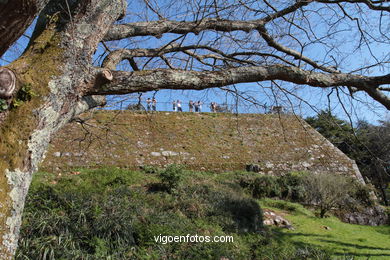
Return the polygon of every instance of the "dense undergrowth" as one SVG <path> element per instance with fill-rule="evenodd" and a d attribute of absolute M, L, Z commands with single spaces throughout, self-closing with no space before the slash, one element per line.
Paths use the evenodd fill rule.
<path fill-rule="evenodd" d="M 319 242 L 296 240 L 299 235 L 298 230 L 290 231 L 264 227 L 262 223 L 262 211 L 260 205 L 287 213 L 293 216 L 300 215 L 293 223 L 299 225 L 299 218 L 307 222 L 317 219 L 312 212 L 295 203 L 268 199 L 258 200 L 261 196 L 254 194 L 255 186 L 249 185 L 259 176 L 253 173 L 229 173 L 219 174 L 185 171 L 172 165 L 165 170 L 147 167 L 142 171 L 130 171 L 113 168 L 109 169 L 83 170 L 57 175 L 49 173 L 40 173 L 36 174 L 27 199 L 16 259 L 201 259 L 331 259 L 331 254 L 345 260 L 355 253 L 351 250 L 344 257 L 342 249 L 337 252 Z M 225 243 L 156 243 L 154 237 L 161 235 L 188 235 L 186 234 L 209 236 L 233 236 L 235 242 Z M 295 190 L 290 193 L 281 191 L 279 195 L 294 196 Z M 366 234 L 370 236 L 372 230 L 368 226 Z M 383 232 L 390 232 L 386 227 Z M 343 223 L 339 225 L 353 226 Z"/>

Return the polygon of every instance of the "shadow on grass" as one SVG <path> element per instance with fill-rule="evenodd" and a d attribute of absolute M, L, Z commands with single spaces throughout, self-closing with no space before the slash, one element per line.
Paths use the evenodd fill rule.
<path fill-rule="evenodd" d="M 151 183 L 146 186 L 147 187 L 147 191 L 152 193 L 161 192 L 167 192 L 168 190 L 166 186 L 164 184 L 160 183 Z"/>
<path fill-rule="evenodd" d="M 386 250 L 390 251 L 390 246 L 386 248 L 380 247 L 367 246 L 359 245 L 356 244 L 343 242 L 337 241 L 332 240 L 320 239 L 320 241 L 341 245 L 343 246 L 356 248 L 361 249 L 379 250 Z"/>
<path fill-rule="evenodd" d="M 331 240 L 331 235 L 324 235 L 305 233 L 300 232 L 294 233 L 288 233 L 282 232 L 282 228 L 276 228 L 274 232 L 275 236 L 274 239 L 281 243 L 288 241 L 297 247 L 302 248 L 314 246 L 316 247 L 323 248 L 319 245 L 315 243 L 306 242 L 300 241 L 295 241 L 291 239 L 294 237 L 311 237 L 318 241 L 328 245 L 328 248 L 331 248 L 331 254 L 335 256 L 342 256 L 369 257 L 386 257 L 386 259 L 390 259 L 390 247 L 382 247 L 368 246 L 339 241 Z M 358 250 L 367 250 L 378 251 L 376 252 L 355 252 Z"/>
<path fill-rule="evenodd" d="M 275 239 L 280 240 L 282 243 L 286 238 L 289 239 L 292 237 L 296 236 L 313 237 L 332 237 L 329 235 L 325 235 L 306 233 L 299 232 L 287 233 L 283 232 L 284 228 L 273 228 L 274 233 L 276 233 L 278 237 L 275 237 Z"/>
<path fill-rule="evenodd" d="M 382 230 L 377 230 L 375 231 L 381 234 L 388 235 L 390 238 L 390 226 L 388 225 L 386 226 L 382 226 L 385 228 Z"/>

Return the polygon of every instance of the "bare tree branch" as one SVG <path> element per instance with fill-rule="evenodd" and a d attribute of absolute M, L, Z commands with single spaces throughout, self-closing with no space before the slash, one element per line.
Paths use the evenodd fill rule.
<path fill-rule="evenodd" d="M 121 40 L 121 39 L 138 36 L 152 36 L 161 37 L 162 34 L 167 33 L 184 34 L 191 33 L 198 34 L 203 31 L 208 30 L 212 30 L 224 32 L 241 31 L 249 32 L 258 29 L 259 25 L 263 24 L 263 20 L 242 21 L 226 20 L 210 18 L 192 22 L 186 22 L 163 20 L 147 22 L 140 22 L 127 24 L 113 25 L 104 38 L 105 41 Z"/>
<path fill-rule="evenodd" d="M 368 0 L 324 0 L 315 0 L 316 2 L 332 4 L 335 3 L 362 3 L 364 4 L 369 8 L 373 10 L 384 11 L 390 12 L 390 8 L 389 1 L 387 0 L 374 1 Z M 384 6 L 386 4 L 389 6 Z"/>
<path fill-rule="evenodd" d="M 271 65 L 269 66 L 247 67 L 233 68 L 222 71 L 205 71 L 201 72 L 197 71 L 169 70 L 155 70 L 134 72 L 114 71 L 113 74 L 114 79 L 111 83 L 102 85 L 90 90 L 88 94 L 108 95 L 111 94 L 125 94 L 137 92 L 143 92 L 162 89 L 188 89 L 201 90 L 209 88 L 220 87 L 238 83 L 254 82 L 272 80 L 281 80 L 297 84 L 302 84 L 322 88 L 344 86 L 352 87 L 365 92 L 388 109 L 390 109 L 390 98 L 383 94 L 378 88 L 381 85 L 390 84 L 390 74 L 384 76 L 372 77 L 368 77 L 357 75 L 340 73 L 336 74 L 329 74 L 307 71 L 294 67 L 279 65 Z"/>
<path fill-rule="evenodd" d="M 114 69 L 122 60 L 129 59 L 136 57 L 159 57 L 164 54 L 176 52 L 183 52 L 191 56 L 196 57 L 200 61 L 207 58 L 223 59 L 228 60 L 250 64 L 250 62 L 246 62 L 234 57 L 241 55 L 250 55 L 247 53 L 238 53 L 226 54 L 218 49 L 203 45 L 178 46 L 177 44 L 169 44 L 171 45 L 164 46 L 160 48 L 154 49 L 119 49 L 111 52 L 105 59 L 102 66 L 105 68 Z M 219 55 L 210 54 L 202 55 L 197 55 L 187 51 L 190 50 L 201 49 L 210 51 Z M 251 55 L 255 55 L 260 53 L 252 52 Z M 251 64 L 253 65 L 253 61 Z"/>

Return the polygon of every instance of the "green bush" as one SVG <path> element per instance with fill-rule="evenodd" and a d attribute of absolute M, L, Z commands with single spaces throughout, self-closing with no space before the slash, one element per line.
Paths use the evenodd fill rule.
<path fill-rule="evenodd" d="M 278 177 L 266 175 L 262 175 L 253 179 L 241 178 L 239 182 L 242 187 L 247 189 L 254 198 L 259 198 L 257 199 L 268 197 L 279 197 L 281 194 L 281 188 L 278 182 Z"/>
<path fill-rule="evenodd" d="M 173 164 L 168 166 L 165 170 L 162 170 L 159 174 L 159 176 L 161 180 L 161 184 L 164 189 L 169 192 L 171 192 L 178 187 L 183 175 L 183 168 L 180 166 Z"/>
<path fill-rule="evenodd" d="M 264 175 L 255 177 L 251 176 L 239 176 L 239 182 L 240 186 L 248 190 L 251 195 L 255 198 L 271 198 L 276 197 L 282 199 L 287 199 L 292 201 L 301 202 L 304 200 L 306 191 L 304 186 L 302 183 L 303 177 L 306 174 L 300 173 L 289 173 L 282 176 L 276 176 Z"/>
<path fill-rule="evenodd" d="M 353 178 L 329 173 L 312 174 L 301 172 L 294 172 L 281 176 L 271 176 L 267 175 L 255 176 L 248 174 L 236 174 L 239 185 L 255 198 L 259 199 L 266 198 L 277 198 L 306 204 L 316 206 L 320 211 L 321 218 L 330 210 L 334 208 L 341 208 L 348 211 L 359 211 L 367 207 L 374 206 L 375 202 L 372 196 L 373 192 L 373 188 L 367 185 L 362 184 Z"/>
<path fill-rule="evenodd" d="M 363 184 L 352 178 L 351 183 L 353 185 L 351 197 L 353 198 L 360 204 L 367 207 L 374 206 L 376 203 L 373 197 L 373 194 L 375 194 L 375 190 L 373 186 Z"/>
<path fill-rule="evenodd" d="M 322 219 L 327 212 L 333 208 L 342 206 L 344 202 L 348 200 L 353 191 L 353 186 L 350 179 L 344 176 L 335 174 L 325 173 L 318 173 L 305 176 L 303 180 L 303 184 L 306 190 L 306 203 L 308 204 L 315 205 L 319 210 L 319 215 Z"/>
<path fill-rule="evenodd" d="M 131 192 L 125 188 L 112 190 L 110 194 L 86 193 L 82 191 L 62 192 L 46 186 L 42 186 L 31 191 L 27 201 L 24 218 L 25 223 L 22 227 L 17 259 L 82 259 L 82 256 L 112 257 L 122 253 L 130 245 L 134 245 L 133 228 L 132 230 L 133 216 L 127 213 L 133 210 L 129 197 Z"/>
<path fill-rule="evenodd" d="M 186 194 L 185 196 L 181 195 L 177 206 L 189 217 L 197 216 L 219 224 L 220 227 L 226 232 L 257 232 L 261 230 L 262 226 L 262 212 L 260 207 L 256 200 L 237 192 L 230 188 L 226 187 L 223 189 L 214 187 L 210 185 L 198 185 L 194 186 L 182 186 L 179 192 L 181 194 Z"/>
<path fill-rule="evenodd" d="M 140 167 L 142 171 L 148 174 L 158 174 L 160 172 L 160 168 L 159 168 L 156 166 L 149 165 L 145 165 Z"/>
<path fill-rule="evenodd" d="M 281 191 L 281 195 L 280 198 L 285 199 L 286 199 L 297 202 L 301 202 L 304 200 L 306 193 L 305 187 L 302 182 L 303 178 L 306 174 L 307 173 L 296 172 L 294 173 L 289 173 L 278 178 L 278 183 L 280 186 Z"/>

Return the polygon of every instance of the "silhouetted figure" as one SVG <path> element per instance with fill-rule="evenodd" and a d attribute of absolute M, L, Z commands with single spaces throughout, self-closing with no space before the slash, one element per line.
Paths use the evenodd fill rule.
<path fill-rule="evenodd" d="M 173 107 L 173 111 L 176 112 L 177 110 L 177 104 L 175 100 L 174 99 L 172 103 Z"/>

